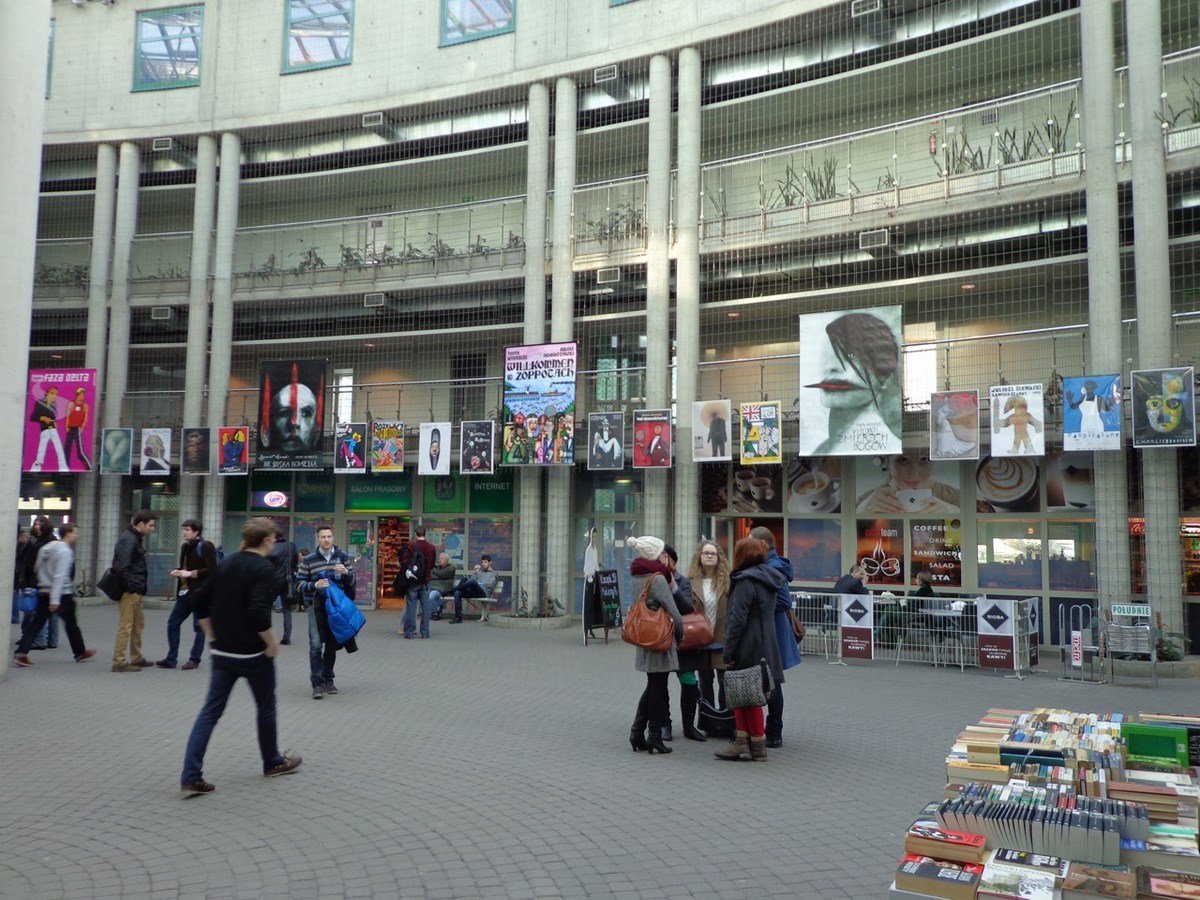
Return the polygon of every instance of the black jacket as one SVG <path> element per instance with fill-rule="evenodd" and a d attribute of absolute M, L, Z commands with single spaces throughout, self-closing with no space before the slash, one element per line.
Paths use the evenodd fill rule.
<path fill-rule="evenodd" d="M 119 537 L 114 548 L 113 567 L 117 573 L 124 591 L 133 594 L 144 595 L 147 589 L 147 565 L 142 535 L 130 525 Z"/>
<path fill-rule="evenodd" d="M 197 620 L 209 618 L 213 631 L 212 650 L 245 655 L 261 653 L 266 649 L 260 633 L 272 627 L 271 613 L 275 596 L 276 576 L 275 567 L 267 558 L 248 551 L 240 551 L 229 556 L 219 564 L 215 572 L 195 593 L 193 604 Z"/>
<path fill-rule="evenodd" d="M 783 682 L 783 670 L 775 629 L 775 598 L 784 577 L 778 570 L 763 563 L 741 568 L 732 573 L 725 637 L 724 657 L 727 668 L 738 669 L 749 668 L 765 658 L 777 684 Z"/>

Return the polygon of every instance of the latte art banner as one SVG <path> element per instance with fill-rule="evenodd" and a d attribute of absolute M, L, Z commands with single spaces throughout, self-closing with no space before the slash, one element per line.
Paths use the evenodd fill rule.
<path fill-rule="evenodd" d="M 1039 384 L 993 385 L 989 391 L 992 428 L 992 456 L 1043 456 L 1045 452 L 1044 420 L 1045 416 L 1043 386 Z"/>
<path fill-rule="evenodd" d="M 976 468 L 977 509 L 981 512 L 1035 512 L 1040 509 L 1039 468 L 1035 460 L 988 456 L 981 459 Z"/>

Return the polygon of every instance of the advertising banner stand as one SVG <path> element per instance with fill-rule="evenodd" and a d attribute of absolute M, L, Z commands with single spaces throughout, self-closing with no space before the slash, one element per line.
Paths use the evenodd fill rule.
<path fill-rule="evenodd" d="M 604 643 L 608 643 L 608 631 L 620 626 L 620 588 L 618 572 L 614 570 L 598 570 L 595 574 L 595 578 L 585 583 L 583 606 L 583 636 L 584 646 L 588 645 L 589 640 L 595 640 L 594 628 L 604 628 Z"/>

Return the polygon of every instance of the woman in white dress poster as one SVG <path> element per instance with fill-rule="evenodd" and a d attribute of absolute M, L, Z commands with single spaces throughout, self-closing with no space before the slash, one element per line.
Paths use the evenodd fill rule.
<path fill-rule="evenodd" d="M 937 459 L 973 459 L 977 457 L 978 440 L 965 440 L 964 435 L 971 433 L 977 434 L 978 398 L 974 392 L 958 392 L 954 393 L 934 393 L 931 398 L 931 407 L 933 419 L 931 454 Z"/>

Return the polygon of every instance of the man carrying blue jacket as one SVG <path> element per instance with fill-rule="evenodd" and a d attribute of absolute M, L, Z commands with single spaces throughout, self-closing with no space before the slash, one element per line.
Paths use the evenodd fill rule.
<path fill-rule="evenodd" d="M 749 536 L 764 542 L 768 549 L 766 564 L 781 571 L 786 578 L 777 592 L 774 616 L 775 630 L 783 670 L 793 667 L 801 663 L 801 656 L 786 611 L 792 607 L 792 601 L 789 586 L 793 578 L 793 568 L 789 559 L 778 555 L 775 549 L 775 539 L 772 531 L 762 525 L 751 529 Z M 777 684 L 768 701 L 765 734 L 767 748 L 782 747 L 783 713 L 784 702 L 781 684 Z"/>
<path fill-rule="evenodd" d="M 358 649 L 353 639 L 344 645 L 337 642 L 329 630 L 324 600 L 324 590 L 331 583 L 337 584 L 350 599 L 354 599 L 355 581 L 351 558 L 346 552 L 335 547 L 332 527 L 324 526 L 317 529 L 317 548 L 300 563 L 296 575 L 297 584 L 308 607 L 308 622 L 310 653 L 310 675 L 313 699 L 321 699 L 326 695 L 336 695 L 338 691 L 334 684 L 334 667 L 337 650 L 343 647 L 350 653 Z"/>

